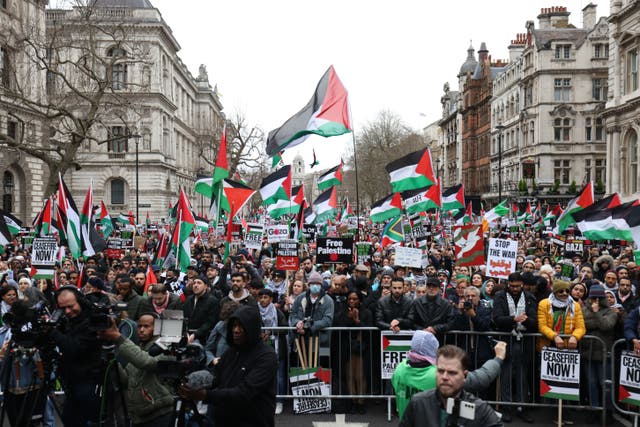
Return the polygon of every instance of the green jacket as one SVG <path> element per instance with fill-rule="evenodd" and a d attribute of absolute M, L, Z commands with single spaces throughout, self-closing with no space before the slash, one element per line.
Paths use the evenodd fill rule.
<path fill-rule="evenodd" d="M 427 367 L 419 368 L 411 367 L 405 360 L 396 366 L 392 379 L 392 384 L 394 388 L 396 396 L 396 404 L 400 419 L 402 419 L 403 414 L 413 395 L 422 391 L 436 388 L 436 365 L 431 365 Z"/>
<path fill-rule="evenodd" d="M 153 357 L 146 352 L 153 345 L 154 341 L 148 343 L 141 348 L 128 339 L 123 337 L 117 342 L 118 348 L 118 356 L 128 362 L 121 371 L 123 382 L 126 388 L 126 401 L 129 414 L 134 424 L 146 423 L 159 416 L 173 411 L 174 399 L 170 391 L 155 374 L 155 368 L 158 360 L 168 357 L 161 355 Z"/>

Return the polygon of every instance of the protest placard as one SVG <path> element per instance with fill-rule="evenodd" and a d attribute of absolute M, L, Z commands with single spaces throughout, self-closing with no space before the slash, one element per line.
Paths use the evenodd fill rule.
<path fill-rule="evenodd" d="M 640 406 L 640 356 L 628 351 L 623 351 L 621 355 L 620 364 L 620 381 L 618 399 L 621 402 L 637 406 Z"/>
<path fill-rule="evenodd" d="M 456 265 L 461 266 L 476 266 L 485 264 L 484 255 L 484 241 L 482 224 L 469 224 L 471 225 L 453 226 L 453 237 L 456 260 Z"/>
<path fill-rule="evenodd" d="M 329 396 L 331 393 L 331 370 L 320 367 L 312 368 L 290 368 L 289 377 L 292 395 L 297 396 L 303 396 L 306 398 L 293 398 L 293 410 L 295 414 L 327 413 L 331 411 L 331 399 L 327 398 L 319 398 L 316 396 Z"/>
<path fill-rule="evenodd" d="M 407 358 L 407 354 L 411 348 L 411 341 L 413 336 L 413 332 L 401 332 L 395 333 L 392 331 L 381 331 L 381 379 L 391 379 L 397 365 Z"/>
<path fill-rule="evenodd" d="M 407 267 L 422 268 L 422 249 L 417 248 L 413 248 L 398 246 L 395 250 L 395 256 L 394 265 Z"/>
<path fill-rule="evenodd" d="M 43 238 L 34 238 L 32 244 L 31 265 L 34 279 L 53 279 L 58 248 L 57 242 L 54 237 L 45 237 Z"/>
<path fill-rule="evenodd" d="M 518 246 L 518 242 L 515 240 L 490 238 L 487 257 L 486 276 L 501 279 L 507 279 L 510 273 L 514 272 L 516 268 L 516 262 Z"/>
<path fill-rule="evenodd" d="M 123 249 L 123 239 L 119 238 L 109 238 L 107 241 L 107 247 L 105 252 L 106 257 L 110 259 L 119 259 L 122 257 Z"/>
<path fill-rule="evenodd" d="M 540 385 L 540 396 L 548 398 L 579 401 L 580 383 L 580 354 L 578 350 L 562 350 L 550 347 L 543 347 L 541 354 Z"/>
<path fill-rule="evenodd" d="M 317 230 L 317 226 L 314 224 L 304 224 L 302 230 L 302 232 L 304 236 L 307 240 L 314 240 Z"/>
<path fill-rule="evenodd" d="M 249 249 L 261 249 L 262 245 L 264 231 L 264 227 L 262 224 L 254 223 L 247 224 L 247 228 L 244 239 L 245 247 Z"/>
<path fill-rule="evenodd" d="M 564 255 L 572 257 L 573 256 L 578 255 L 582 256 L 584 249 L 584 239 L 575 237 L 573 238 L 569 238 L 565 239 L 564 251 Z"/>
<path fill-rule="evenodd" d="M 356 264 L 367 264 L 370 262 L 370 258 L 371 244 L 370 242 L 357 242 L 356 247 L 357 259 Z"/>
<path fill-rule="evenodd" d="M 299 268 L 298 251 L 298 243 L 294 240 L 284 240 L 277 243 L 275 250 L 276 258 L 276 269 L 281 270 L 289 270 L 294 271 Z"/>
<path fill-rule="evenodd" d="M 353 238 L 337 238 L 327 237 L 325 238 L 317 238 L 316 257 L 316 262 L 320 264 L 325 263 L 344 263 L 349 264 L 353 263 L 354 258 L 353 247 Z"/>
<path fill-rule="evenodd" d="M 265 232 L 267 236 L 267 241 L 270 243 L 276 243 L 285 240 L 289 239 L 289 230 L 288 225 L 284 224 L 277 224 L 275 225 L 269 225 L 265 227 Z"/>

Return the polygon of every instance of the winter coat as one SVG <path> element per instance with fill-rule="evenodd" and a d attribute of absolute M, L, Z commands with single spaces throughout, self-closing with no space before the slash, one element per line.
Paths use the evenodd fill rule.
<path fill-rule="evenodd" d="M 144 299 L 144 298 L 139 295 L 132 289 L 128 296 L 123 299 L 122 302 L 127 304 L 127 308 L 126 310 L 129 318 L 137 321 L 141 313 L 140 308 Z"/>
<path fill-rule="evenodd" d="M 597 258 L 594 264 L 593 269 L 594 273 L 594 277 L 601 282 L 604 282 L 604 277 L 607 271 L 614 269 L 614 262 L 613 258 L 609 255 L 602 255 Z M 608 261 L 608 267 L 606 270 L 602 268 L 602 261 Z"/>
<path fill-rule="evenodd" d="M 154 313 L 159 314 L 162 319 L 162 314 L 156 311 L 153 305 L 152 299 L 149 297 L 143 297 L 139 307 L 139 315 L 146 313 Z M 178 295 L 172 293 L 168 293 L 169 300 L 167 306 L 164 310 L 183 310 L 183 303 Z"/>
<path fill-rule="evenodd" d="M 215 425 L 222 426 L 253 427 L 271 427 L 275 425 L 274 417 L 275 407 L 277 363 L 277 357 L 272 347 L 262 341 L 261 336 L 261 317 L 257 307 L 240 306 L 229 319 L 227 330 L 227 341 L 231 346 L 221 357 L 215 368 L 216 382 L 214 388 L 208 390 L 204 402 L 215 405 Z M 236 322 L 240 323 L 247 337 L 247 342 L 241 346 L 234 343 L 233 336 L 233 326 Z"/>
<path fill-rule="evenodd" d="M 134 424 L 146 423 L 162 415 L 173 412 L 174 400 L 170 390 L 161 382 L 155 372 L 157 361 L 169 358 L 164 355 L 152 356 L 147 352 L 154 344 L 154 340 L 140 347 L 128 339 L 122 337 L 116 342 L 119 357 L 128 362 L 122 372 L 122 380 L 125 387 L 125 397 L 129 414 Z"/>
<path fill-rule="evenodd" d="M 510 315 L 507 297 L 507 292 L 503 290 L 496 293 L 493 300 L 493 321 L 497 330 L 504 332 L 511 332 L 515 327 L 514 316 Z M 520 298 L 525 298 L 525 312 L 528 318 L 522 323 L 526 330 L 523 333 L 533 333 L 537 332 L 537 303 L 535 298 L 530 292 L 522 291 Z M 517 307 L 518 301 L 514 301 Z"/>
<path fill-rule="evenodd" d="M 394 301 L 391 295 L 387 295 L 379 300 L 375 308 L 375 326 L 382 330 L 390 330 L 390 322 L 396 318 L 399 322 L 399 327 L 406 330 L 411 328 L 411 323 L 408 318 L 409 310 L 411 306 L 412 300 L 409 296 L 405 295 L 402 296 L 398 302 Z"/>
<path fill-rule="evenodd" d="M 537 347 L 539 351 L 545 346 L 549 346 L 557 334 L 553 329 L 553 317 L 551 311 L 551 304 L 549 299 L 545 299 L 540 302 L 538 308 L 538 324 L 539 332 L 543 334 L 544 338 L 539 339 Z M 579 342 L 586 332 L 586 329 L 581 307 L 579 303 L 574 303 L 574 312 L 573 316 L 567 313 L 562 333 L 568 335 L 573 335 Z"/>
<path fill-rule="evenodd" d="M 599 340 L 587 340 L 581 346 L 583 356 L 601 362 L 603 351 L 605 356 L 612 347 L 615 340 L 616 326 L 618 319 L 617 313 L 607 305 L 606 298 L 600 298 L 600 309 L 595 313 L 588 302 L 583 311 L 583 316 L 587 334 L 600 338 L 604 343 L 604 349 Z"/>
<path fill-rule="evenodd" d="M 307 317 L 311 317 L 311 325 L 310 330 L 311 334 L 319 334 L 319 341 L 322 346 L 329 346 L 330 342 L 330 335 L 329 331 L 319 332 L 324 329 L 333 326 L 334 308 L 334 301 L 327 295 L 321 293 L 315 303 L 311 303 L 309 295 L 309 291 L 305 291 L 297 297 L 291 310 L 290 319 L 290 324 L 295 327 L 298 322 L 303 320 Z"/>
<path fill-rule="evenodd" d="M 419 299 L 414 300 L 409 310 L 408 318 L 412 325 L 412 329 L 422 329 L 432 326 L 438 335 L 442 335 L 451 330 L 455 319 L 453 311 L 449 301 L 445 300 L 439 294 L 434 298 L 428 298 L 426 294 Z"/>
<path fill-rule="evenodd" d="M 211 293 L 207 292 L 196 299 L 195 294 L 188 297 L 184 305 L 183 310 L 185 319 L 188 319 L 187 330 L 195 330 L 195 336 L 201 343 L 205 343 L 210 332 L 218 320 L 219 306 L 218 301 Z"/>

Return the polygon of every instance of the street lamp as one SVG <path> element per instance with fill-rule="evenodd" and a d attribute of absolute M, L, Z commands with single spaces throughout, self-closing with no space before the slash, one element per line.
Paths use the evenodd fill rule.
<path fill-rule="evenodd" d="M 499 121 L 495 129 L 498 131 L 498 189 L 499 197 L 498 204 L 502 202 L 502 132 L 505 126 Z"/>
<path fill-rule="evenodd" d="M 436 162 L 436 178 L 439 179 L 439 175 L 440 163 L 441 162 L 439 158 L 437 158 L 435 162 Z"/>

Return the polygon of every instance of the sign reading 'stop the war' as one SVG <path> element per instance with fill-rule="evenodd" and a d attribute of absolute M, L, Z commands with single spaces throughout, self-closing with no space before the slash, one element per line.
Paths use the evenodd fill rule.
<path fill-rule="evenodd" d="M 354 256 L 353 247 L 353 238 L 339 238 L 327 237 L 325 238 L 317 238 L 316 258 L 316 262 L 320 264 L 325 263 L 345 263 L 349 264 L 353 263 Z"/>

